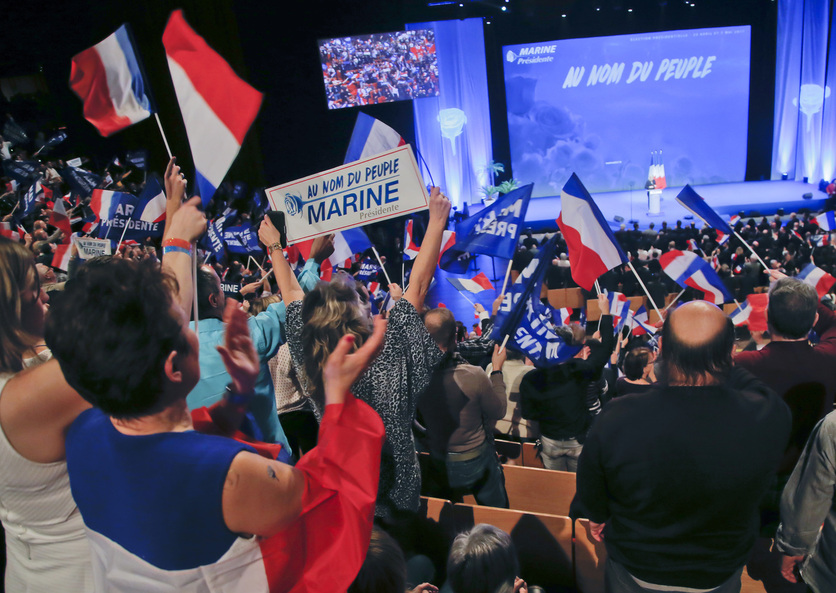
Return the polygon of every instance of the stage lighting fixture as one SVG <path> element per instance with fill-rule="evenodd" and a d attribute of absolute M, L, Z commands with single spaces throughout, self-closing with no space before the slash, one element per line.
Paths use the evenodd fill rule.
<path fill-rule="evenodd" d="M 563 18 L 565 18 L 568 16 L 565 14 L 561 14 L 562 19 Z"/>
<path fill-rule="evenodd" d="M 501 9 L 503 12 L 507 11 L 507 8 L 504 6 L 502 6 Z"/>
<path fill-rule="evenodd" d="M 633 11 L 633 9 L 632 8 L 628 8 L 627 12 L 628 11 L 630 13 L 634 12 Z"/>
<path fill-rule="evenodd" d="M 782 173 L 781 176 L 781 180 L 787 180 L 788 178 L 788 173 Z"/>
<path fill-rule="evenodd" d="M 595 11 L 596 10 L 598 12 L 601 10 L 600 7 L 596 7 Z"/>

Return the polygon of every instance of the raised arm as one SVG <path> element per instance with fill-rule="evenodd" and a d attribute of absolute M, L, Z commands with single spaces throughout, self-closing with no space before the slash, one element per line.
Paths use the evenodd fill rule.
<path fill-rule="evenodd" d="M 275 278 L 285 306 L 304 297 L 304 293 L 296 277 L 285 258 L 281 246 L 281 233 L 272 223 L 269 217 L 265 216 L 259 228 L 258 234 L 260 240 L 266 247 L 272 262 Z"/>
<path fill-rule="evenodd" d="M 194 290 L 192 275 L 192 255 L 197 240 L 206 229 L 206 219 L 204 215 L 198 208 L 201 202 L 200 197 L 194 197 L 180 207 L 172 217 L 171 221 L 167 221 L 168 227 L 164 238 L 162 264 L 163 269 L 175 277 L 178 283 L 178 293 L 175 297 L 178 304 L 187 312 L 191 309 Z M 174 245 L 166 246 L 171 241 Z M 187 244 L 191 249 L 186 249 Z"/>
<path fill-rule="evenodd" d="M 451 205 L 449 200 L 443 195 L 438 187 L 433 187 L 430 195 L 429 210 L 430 215 L 427 230 L 421 248 L 413 266 L 409 285 L 403 297 L 419 311 L 423 308 L 425 298 L 437 266 L 443 232 L 446 228 Z"/>
<path fill-rule="evenodd" d="M 357 455 L 370 454 L 374 459 L 373 468 L 379 467 L 379 456 L 383 438 L 381 421 L 375 416 L 376 426 L 363 426 L 348 418 L 345 427 L 333 426 L 335 422 L 331 415 L 340 408 L 331 404 L 344 404 L 351 385 L 368 366 L 382 348 L 386 325 L 384 320 L 376 320 L 373 335 L 356 352 L 350 354 L 353 344 L 353 336 L 343 337 L 327 361 L 323 374 L 326 408 L 321 431 L 331 428 L 338 428 L 336 435 L 348 436 L 346 430 L 354 433 L 352 442 L 339 442 L 321 435 L 319 443 L 299 464 L 305 468 L 305 460 L 310 454 L 326 458 L 320 463 L 314 463 L 305 471 L 246 452 L 238 453 L 230 467 L 223 491 L 223 513 L 226 526 L 233 532 L 269 536 L 279 532 L 300 516 L 305 505 L 305 491 L 314 492 L 323 486 L 312 482 L 329 476 L 318 476 L 315 472 L 320 465 L 331 471 L 328 456 L 344 454 L 349 447 L 358 446 Z M 371 492 L 377 492 L 376 479 L 374 484 L 362 484 Z M 363 441 L 374 442 L 376 447 L 371 447 Z"/>
<path fill-rule="evenodd" d="M 164 178 L 166 201 L 166 218 L 165 223 L 164 236 L 168 235 L 169 226 L 174 215 L 180 207 L 185 196 L 186 185 L 186 181 L 180 170 L 180 168 L 176 163 L 176 157 L 171 157 L 166 169 Z"/>

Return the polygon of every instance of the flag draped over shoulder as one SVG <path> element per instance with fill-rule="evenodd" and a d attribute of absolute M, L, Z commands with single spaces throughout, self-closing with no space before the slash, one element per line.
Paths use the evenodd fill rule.
<path fill-rule="evenodd" d="M 716 212 L 707 203 L 690 185 L 686 185 L 676 197 L 677 202 L 705 222 L 706 224 L 725 235 L 731 235 L 733 231 L 730 225 Z"/>
<path fill-rule="evenodd" d="M 575 282 L 584 289 L 591 290 L 596 279 L 609 270 L 628 261 L 602 214 L 590 195 L 574 172 L 561 191 L 561 212 L 557 221 L 566 242 L 569 253 L 571 275 Z"/>
<path fill-rule="evenodd" d="M 549 367 L 573 357 L 581 347 L 571 346 L 556 331 L 551 309 L 539 301 L 540 292 L 545 273 L 553 257 L 556 241 L 556 234 L 542 247 L 506 293 L 498 310 L 491 338 L 498 341 L 509 335 L 508 347 L 524 353 L 538 368 Z"/>
<path fill-rule="evenodd" d="M 142 68 L 127 25 L 123 24 L 118 30 L 99 43 L 73 57 L 70 81 L 70 86 L 84 103 L 84 117 L 95 126 L 101 135 L 106 137 L 147 118 L 155 111 L 149 90 L 143 78 Z"/>
<path fill-rule="evenodd" d="M 519 235 L 523 226 L 533 187 L 532 183 L 509 192 L 481 211 L 456 224 L 456 242 L 452 249 L 458 252 L 476 253 L 511 259 L 515 251 Z"/>
<path fill-rule="evenodd" d="M 381 153 L 406 144 L 405 140 L 391 127 L 372 117 L 360 112 L 357 118 L 344 162 L 346 164 Z"/>
<path fill-rule="evenodd" d="M 169 68 L 186 129 L 196 170 L 197 184 L 204 206 L 209 202 L 237 156 L 244 138 L 259 110 L 263 95 L 238 77 L 226 61 L 212 49 L 185 21 L 182 10 L 175 10 L 169 18 L 163 37 Z"/>
<path fill-rule="evenodd" d="M 703 299 L 720 306 L 725 302 L 734 300 L 711 265 L 692 252 L 685 252 L 677 250 L 671 250 L 660 256 L 660 264 L 667 275 L 683 288 L 693 288 L 702 293 Z"/>

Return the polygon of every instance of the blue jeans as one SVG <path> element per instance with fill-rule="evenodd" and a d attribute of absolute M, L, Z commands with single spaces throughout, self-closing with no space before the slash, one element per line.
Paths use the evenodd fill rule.
<path fill-rule="evenodd" d="M 508 508 L 509 504 L 505 487 L 504 475 L 492 443 L 486 440 L 479 448 L 479 453 L 477 457 L 463 461 L 456 460 L 457 454 L 449 452 L 446 457 L 446 466 L 448 482 L 453 491 L 454 497 L 459 498 L 465 494 L 473 494 L 480 505 Z"/>
<path fill-rule="evenodd" d="M 567 439 L 563 440 L 555 439 L 551 439 L 541 435 L 540 439 L 541 445 L 541 456 L 545 467 L 548 469 L 572 472 L 577 472 L 578 459 L 584 446 L 575 439 Z"/>

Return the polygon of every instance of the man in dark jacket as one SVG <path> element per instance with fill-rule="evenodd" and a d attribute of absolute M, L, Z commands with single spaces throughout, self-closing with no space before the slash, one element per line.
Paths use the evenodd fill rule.
<path fill-rule="evenodd" d="M 682 305 L 668 317 L 663 328 L 662 345 L 663 383 L 648 392 L 613 400 L 597 419 L 588 436 L 579 464 L 575 505 L 580 515 L 589 518 L 593 538 L 606 543 L 608 557 L 605 575 L 607 590 L 627 593 L 682 589 L 728 593 L 739 591 L 741 572 L 756 538 L 758 504 L 773 478 L 789 435 L 791 420 L 788 408 L 777 394 L 744 370 L 733 366 L 734 327 L 730 319 L 718 308 L 701 300 Z"/>

